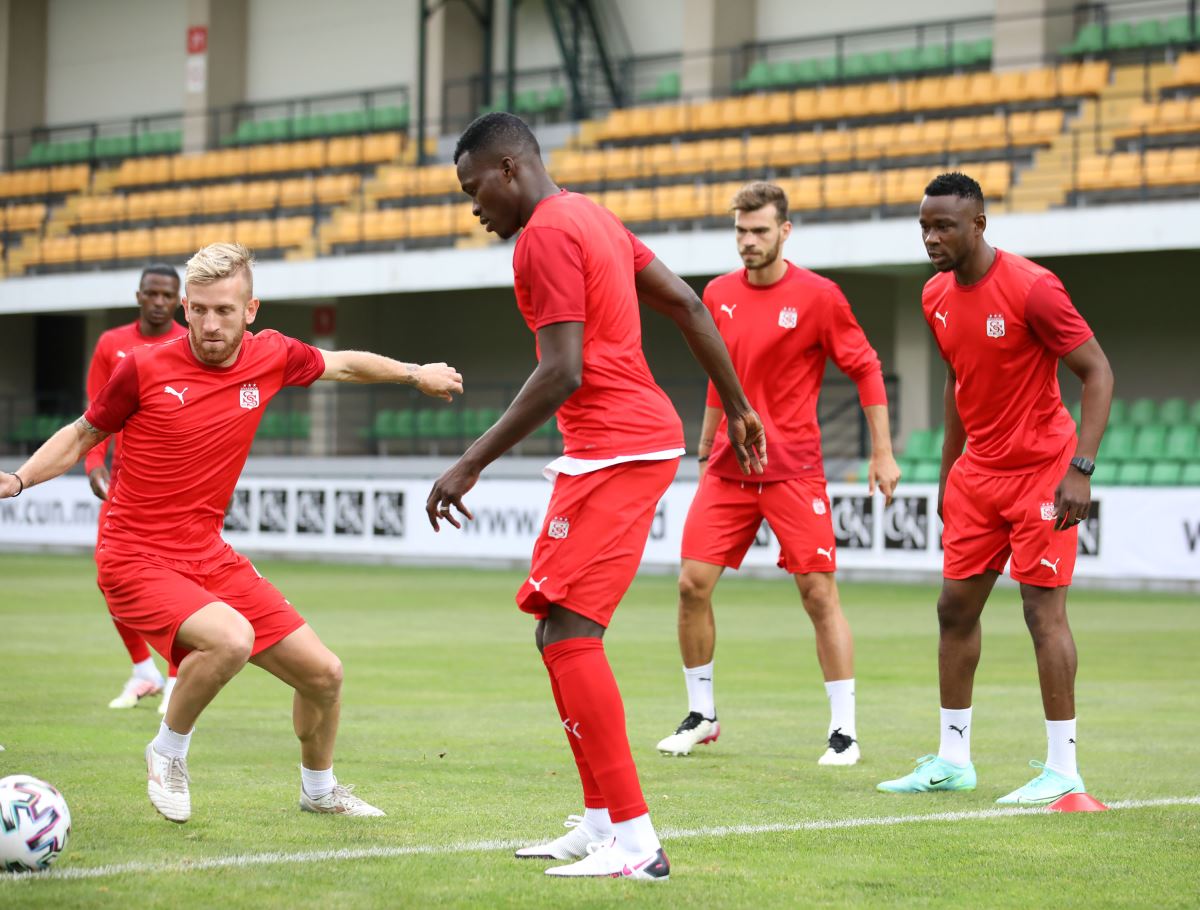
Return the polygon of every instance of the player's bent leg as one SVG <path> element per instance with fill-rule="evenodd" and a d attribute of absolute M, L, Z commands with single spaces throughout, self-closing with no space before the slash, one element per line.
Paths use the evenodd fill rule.
<path fill-rule="evenodd" d="M 665 755 L 687 756 L 695 746 L 715 742 L 720 734 L 713 693 L 712 665 L 715 648 L 715 624 L 712 606 L 712 594 L 723 571 L 723 566 L 685 558 L 682 563 L 679 581 L 678 634 L 689 704 L 689 712 L 673 733 L 660 741 L 656 748 Z"/>
<path fill-rule="evenodd" d="M 186 759 L 192 729 L 198 716 L 228 681 L 244 666 L 253 646 L 253 630 L 245 618 L 223 602 L 212 602 L 184 619 L 176 634 L 175 643 L 191 650 L 181 663 L 177 689 L 158 735 L 145 749 L 149 800 L 166 819 L 181 823 L 187 821 L 191 814 L 190 785 Z"/>
<path fill-rule="evenodd" d="M 381 816 L 385 813 L 352 794 L 353 787 L 338 783 L 332 772 L 333 754 L 340 714 L 343 669 L 340 660 L 324 645 L 311 627 L 305 624 L 252 658 L 251 662 L 274 675 L 293 688 L 293 725 L 301 744 L 302 784 L 299 806 L 305 811 L 356 816 Z"/>
<path fill-rule="evenodd" d="M 814 627 L 817 655 L 831 707 L 831 714 L 825 751 L 818 760 L 818 764 L 826 766 L 852 766 L 861 758 L 857 737 L 854 694 L 853 637 L 842 608 L 834 574 L 830 572 L 806 572 L 793 575 L 804 607 Z"/>

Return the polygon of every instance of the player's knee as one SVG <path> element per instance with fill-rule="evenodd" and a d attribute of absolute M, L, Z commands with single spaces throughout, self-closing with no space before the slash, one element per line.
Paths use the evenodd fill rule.
<path fill-rule="evenodd" d="M 248 661 L 252 652 L 255 638 L 253 627 L 241 614 L 236 614 L 224 623 L 212 642 L 212 651 L 220 656 L 225 663 L 238 669 Z"/>
<path fill-rule="evenodd" d="M 796 576 L 798 586 L 805 611 L 814 622 L 824 621 L 835 617 L 841 613 L 840 602 L 836 588 L 831 579 L 822 574 L 811 576 Z"/>
<path fill-rule="evenodd" d="M 312 680 L 313 689 L 321 696 L 327 699 L 336 699 L 340 694 L 342 687 L 344 675 L 342 662 L 336 655 L 329 653 L 328 657 L 321 662 Z"/>
<path fill-rule="evenodd" d="M 938 599 L 937 612 L 940 630 L 944 633 L 960 632 L 972 629 L 976 621 L 975 613 L 966 602 L 944 591 Z"/>
<path fill-rule="evenodd" d="M 1066 627 L 1065 612 L 1058 610 L 1054 606 L 1034 601 L 1026 600 L 1023 604 L 1024 619 L 1028 629 L 1035 639 L 1045 636 L 1059 633 Z"/>
<path fill-rule="evenodd" d="M 678 586 L 681 609 L 688 610 L 704 609 L 708 607 L 712 592 L 712 586 L 704 579 L 685 571 L 679 577 Z"/>

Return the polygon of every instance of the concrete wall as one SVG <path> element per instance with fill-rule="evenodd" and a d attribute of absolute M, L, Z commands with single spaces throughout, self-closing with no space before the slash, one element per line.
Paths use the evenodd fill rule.
<path fill-rule="evenodd" d="M 118 3 L 89 0 L 50 0 L 48 11 L 46 102 L 45 122 L 51 124 L 86 122 L 177 111 L 183 108 L 186 29 L 185 3 L 181 0 L 122 0 Z"/>
<path fill-rule="evenodd" d="M 809 0 L 757 0 L 757 34 L 760 42 L 906 25 L 912 23 L 934 22 L 955 19 L 994 15 L 996 5 L 995 0 L 961 0 L 951 6 L 936 0 L 911 0 L 905 3 L 896 3 L 889 0 L 861 0 L 851 3 L 831 4 Z M 890 46 L 899 46 L 892 40 Z"/>

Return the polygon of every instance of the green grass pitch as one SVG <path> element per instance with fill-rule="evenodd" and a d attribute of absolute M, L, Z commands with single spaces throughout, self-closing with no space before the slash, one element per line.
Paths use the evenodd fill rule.
<path fill-rule="evenodd" d="M 915 756 L 937 749 L 934 588 L 846 583 L 841 592 L 856 638 L 861 763 L 852 769 L 818 768 L 828 713 L 808 622 L 790 580 L 727 579 L 718 590 L 716 686 L 723 738 L 686 759 L 660 758 L 653 747 L 687 712 L 675 640 L 674 582 L 668 577 L 641 577 L 618 612 L 607 647 L 627 704 L 629 733 L 653 815 L 673 864 L 669 884 L 549 880 L 538 862 L 514 860 L 505 845 L 556 835 L 565 816 L 581 809 L 577 780 L 532 640 L 532 622 L 512 605 L 518 573 L 265 563 L 259 566 L 289 597 L 346 664 L 346 685 L 336 768 L 340 779 L 389 813 L 383 820 L 304 815 L 297 810 L 298 760 L 286 687 L 252 666 L 232 682 L 201 719 L 190 752 L 194 818 L 181 827 L 160 819 L 146 800 L 142 750 L 158 726 L 157 701 L 123 713 L 104 707 L 126 678 L 127 660 L 94 585 L 93 563 L 84 557 L 0 555 L 0 774 L 31 773 L 55 783 L 69 800 L 75 828 L 56 877 L 0 881 L 0 907 L 540 907 L 644 906 L 649 907 L 1195 907 L 1200 893 L 1200 804 L 1161 805 L 1092 814 L 979 817 L 1001 795 L 1033 776 L 1026 761 L 1044 757 L 1045 741 L 1033 656 L 1014 590 L 998 589 L 984 617 L 984 653 L 976 684 L 973 746 L 980 787 L 974 793 L 897 796 L 874 792 L 875 782 L 908 771 Z M 1079 756 L 1089 790 L 1106 803 L 1200 796 L 1200 604 L 1196 597 L 1076 591 L 1070 613 L 1079 648 Z M 896 820 L 959 811 L 977 815 L 959 820 Z M 302 857 L 337 850 L 360 852 L 352 857 Z"/>

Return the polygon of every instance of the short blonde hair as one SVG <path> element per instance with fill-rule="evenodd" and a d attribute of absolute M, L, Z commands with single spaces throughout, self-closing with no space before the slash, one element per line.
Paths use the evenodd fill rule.
<path fill-rule="evenodd" d="M 208 285 L 240 273 L 244 271 L 249 295 L 253 297 L 253 276 L 252 272 L 255 262 L 252 253 L 241 243 L 212 243 L 201 248 L 186 262 L 185 279 L 185 286 L 193 284 Z"/>

